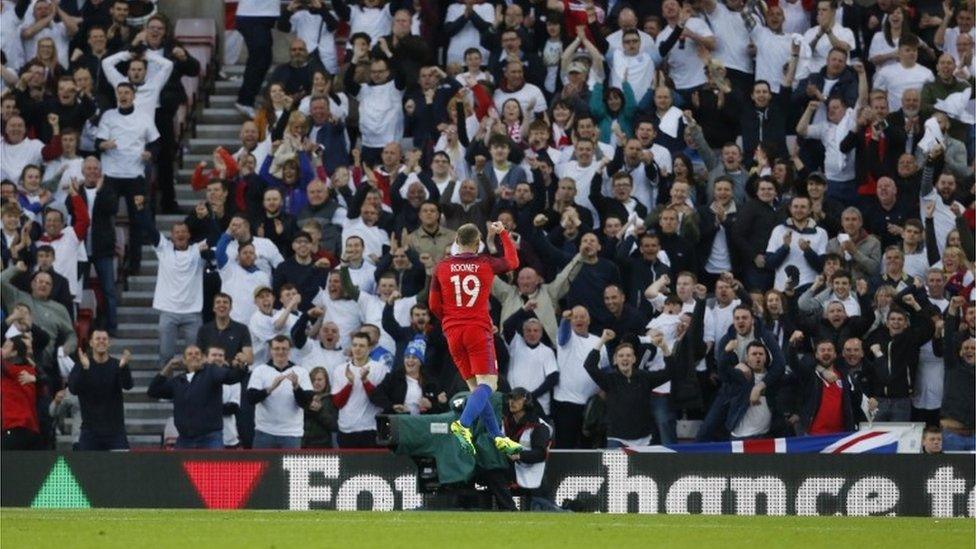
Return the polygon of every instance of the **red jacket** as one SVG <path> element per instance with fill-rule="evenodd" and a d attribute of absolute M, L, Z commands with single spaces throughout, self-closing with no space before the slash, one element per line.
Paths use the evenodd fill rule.
<path fill-rule="evenodd" d="M 0 377 L 0 417 L 2 417 L 2 429 L 25 428 L 39 434 L 39 426 L 37 412 L 37 389 L 36 382 L 22 385 L 18 379 L 21 372 L 25 372 L 36 377 L 37 373 L 35 367 L 29 364 L 2 364 L 2 377 Z"/>

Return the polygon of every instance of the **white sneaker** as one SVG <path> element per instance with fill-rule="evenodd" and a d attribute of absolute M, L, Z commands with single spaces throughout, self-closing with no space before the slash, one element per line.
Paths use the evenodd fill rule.
<path fill-rule="evenodd" d="M 236 110 L 244 116 L 250 119 L 254 119 L 256 114 L 254 107 L 244 105 L 239 103 L 235 103 L 234 106 Z"/>

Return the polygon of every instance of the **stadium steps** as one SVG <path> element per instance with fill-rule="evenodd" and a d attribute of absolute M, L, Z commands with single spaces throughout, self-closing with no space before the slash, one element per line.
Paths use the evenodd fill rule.
<path fill-rule="evenodd" d="M 122 293 L 118 311 L 119 321 L 118 335 L 113 341 L 113 352 L 117 357 L 125 348 L 132 352 L 131 367 L 135 387 L 124 394 L 126 421 L 130 444 L 134 447 L 158 447 L 166 422 L 172 415 L 172 404 L 167 401 L 157 401 L 146 394 L 150 382 L 160 369 L 158 326 L 159 315 L 151 306 L 157 276 L 158 264 L 153 247 L 143 246 L 142 272 L 127 279 L 128 289 Z M 190 178 L 197 163 L 202 160 L 212 163 L 211 153 L 214 147 L 221 144 L 234 152 L 238 147 L 239 127 L 244 118 L 232 108 L 241 80 L 215 82 L 206 101 L 198 101 L 194 127 L 188 128 L 182 145 L 182 163 L 178 166 L 176 186 L 177 202 L 188 212 L 200 201 L 204 199 L 204 193 L 195 191 L 189 186 Z M 174 223 L 183 219 L 185 215 L 157 215 L 156 220 L 157 228 L 166 236 Z M 73 440 L 73 435 L 62 435 L 58 437 L 59 447 L 69 448 Z M 224 67 L 228 74 L 239 75 L 244 71 L 242 66 Z"/>
<path fill-rule="evenodd" d="M 152 379 L 159 371 L 163 362 L 158 355 L 158 313 L 151 307 L 158 269 L 158 263 L 152 246 L 144 245 L 141 273 L 128 277 L 128 290 L 123 293 L 119 308 L 119 332 L 113 343 L 114 352 L 121 353 L 122 349 L 129 349 L 133 354 L 130 366 L 133 372 L 134 388 L 125 393 L 126 420 L 130 443 L 134 447 L 158 447 L 166 421 L 172 414 L 172 404 L 167 401 L 157 401 L 148 397 L 146 391 Z M 190 127 L 182 144 L 182 163 L 178 166 L 176 192 L 177 202 L 189 213 L 196 204 L 205 199 L 205 193 L 191 189 L 189 181 L 198 162 L 205 161 L 212 165 L 212 150 L 220 144 L 232 152 L 239 148 L 239 128 L 244 119 L 233 107 L 240 84 L 240 79 L 214 82 L 206 101 L 198 101 L 194 127 Z M 174 223 L 183 220 L 184 215 L 157 215 L 156 226 L 165 237 Z M 223 69 L 226 74 L 240 76 L 244 66 L 230 66 Z M 59 444 L 70 446 L 73 437 L 67 435 L 59 437 Z"/>

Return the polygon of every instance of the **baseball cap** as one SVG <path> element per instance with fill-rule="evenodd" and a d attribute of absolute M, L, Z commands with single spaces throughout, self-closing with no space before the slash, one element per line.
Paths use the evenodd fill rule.
<path fill-rule="evenodd" d="M 259 295 L 266 291 L 269 292 L 273 292 L 273 291 L 269 286 L 265 285 L 258 285 L 254 290 L 253 295 L 256 299 Z"/>
<path fill-rule="evenodd" d="M 575 61 L 570 64 L 567 72 L 570 73 L 576 72 L 579 73 L 586 73 L 587 69 L 583 62 Z"/>

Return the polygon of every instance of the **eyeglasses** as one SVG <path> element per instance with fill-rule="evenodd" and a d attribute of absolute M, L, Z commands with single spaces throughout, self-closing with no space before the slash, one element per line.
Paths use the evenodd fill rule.
<path fill-rule="evenodd" d="M 623 40 L 623 43 L 639 43 L 640 41 L 640 39 L 630 38 L 631 39 L 627 39 Z"/>

